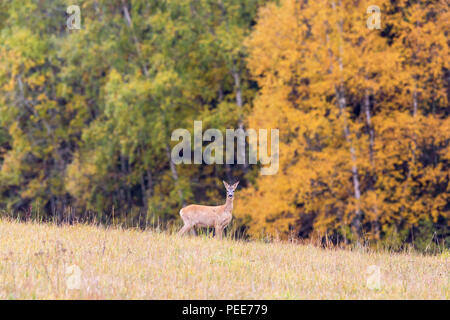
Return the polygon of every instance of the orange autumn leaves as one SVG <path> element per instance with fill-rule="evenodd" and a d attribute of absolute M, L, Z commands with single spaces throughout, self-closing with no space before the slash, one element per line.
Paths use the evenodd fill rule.
<path fill-rule="evenodd" d="M 284 237 L 291 233 L 308 236 L 315 232 L 351 239 L 355 236 L 355 221 L 360 220 L 361 228 L 357 234 L 372 239 L 384 238 L 390 230 L 409 230 L 423 221 L 449 223 L 448 180 L 449 145 L 448 94 L 449 53 L 448 49 L 449 11 L 444 1 L 410 3 L 403 0 L 394 5 L 387 1 L 380 1 L 382 29 L 369 30 L 366 25 L 368 1 L 305 1 L 283 0 L 279 5 L 270 4 L 260 10 L 256 26 L 247 42 L 249 53 L 248 66 L 260 89 L 251 114 L 247 119 L 249 127 L 279 128 L 280 132 L 280 169 L 277 175 L 261 177 L 241 195 L 237 208 L 237 215 L 249 223 L 249 232 L 255 236 L 267 233 Z"/>

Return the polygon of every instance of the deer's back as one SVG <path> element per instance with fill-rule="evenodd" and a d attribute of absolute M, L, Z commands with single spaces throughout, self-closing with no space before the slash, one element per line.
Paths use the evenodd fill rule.
<path fill-rule="evenodd" d="M 180 210 L 180 215 L 183 220 L 187 220 L 190 222 L 200 226 L 214 226 L 223 214 L 224 210 L 223 206 L 215 206 L 193 205 L 189 205 Z"/>

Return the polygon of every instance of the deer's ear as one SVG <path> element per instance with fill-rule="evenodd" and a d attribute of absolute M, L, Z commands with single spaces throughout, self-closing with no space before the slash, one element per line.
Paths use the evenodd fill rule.
<path fill-rule="evenodd" d="M 234 185 L 233 183 L 233 187 L 232 185 L 233 189 L 236 189 L 237 185 L 238 187 L 239 181 L 237 181 Z"/>
<path fill-rule="evenodd" d="M 228 190 L 229 186 L 227 182 L 223 181 L 224 185 Z"/>

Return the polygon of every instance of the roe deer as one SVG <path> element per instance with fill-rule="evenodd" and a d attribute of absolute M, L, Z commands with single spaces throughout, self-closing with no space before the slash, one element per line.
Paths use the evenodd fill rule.
<path fill-rule="evenodd" d="M 194 227 L 196 226 L 203 227 L 215 227 L 216 236 L 220 239 L 222 238 L 224 228 L 229 224 L 232 219 L 233 202 L 234 198 L 234 192 L 239 182 L 239 181 L 231 186 L 223 180 L 227 193 L 226 201 L 224 205 L 218 206 L 188 205 L 180 210 L 180 215 L 184 223 L 184 225 L 178 234 L 183 235 Z"/>

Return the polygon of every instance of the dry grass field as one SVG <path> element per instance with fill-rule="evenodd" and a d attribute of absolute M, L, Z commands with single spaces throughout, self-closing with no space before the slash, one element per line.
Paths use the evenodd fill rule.
<path fill-rule="evenodd" d="M 0 299 L 7 299 L 450 299 L 450 260 L 448 254 L 437 256 L 423 256 L 418 254 L 370 253 L 365 250 L 355 250 L 323 249 L 312 246 L 287 243 L 244 242 L 228 240 L 220 241 L 203 236 L 182 238 L 165 233 L 115 228 L 105 228 L 85 225 L 59 226 L 48 224 L 24 223 L 0 220 Z M 380 267 L 379 288 L 367 279 L 374 275 L 372 265 Z"/>

